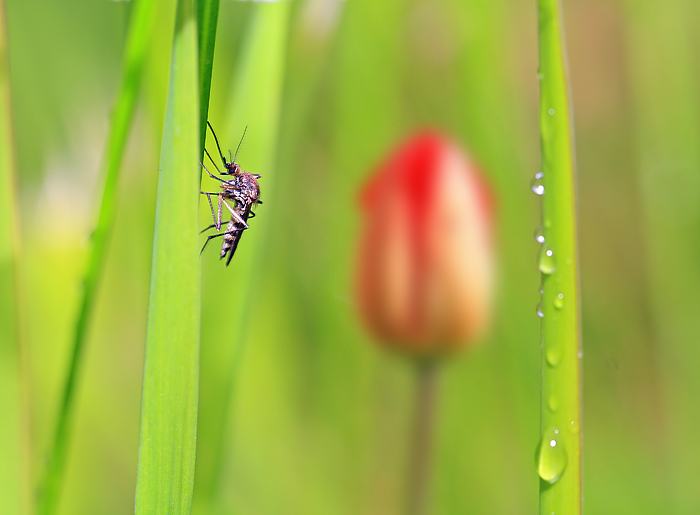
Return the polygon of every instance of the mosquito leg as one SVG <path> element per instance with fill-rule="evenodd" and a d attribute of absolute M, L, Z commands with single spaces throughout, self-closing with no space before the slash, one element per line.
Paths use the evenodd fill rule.
<path fill-rule="evenodd" d="M 211 162 L 212 163 L 219 174 L 222 175 L 221 171 L 218 168 L 218 167 L 206 149 L 206 147 L 204 150 L 206 154 L 209 158 Z"/>
<path fill-rule="evenodd" d="M 210 240 L 211 240 L 218 237 L 222 237 L 226 235 L 236 234 L 236 233 L 241 231 L 243 229 L 236 229 L 236 230 L 228 232 L 221 233 L 209 236 L 207 238 L 200 252 L 200 256 L 202 254 Z"/>
<path fill-rule="evenodd" d="M 203 162 L 200 161 L 201 166 L 202 166 L 210 177 L 223 183 L 224 183 L 228 182 L 214 175 L 210 172 L 209 171 L 203 163 Z"/>
<path fill-rule="evenodd" d="M 218 208 L 217 231 L 219 231 L 221 226 L 222 218 L 222 207 L 223 195 L 220 194 L 219 197 L 218 204 Z"/>
<path fill-rule="evenodd" d="M 229 210 L 231 213 L 234 219 L 246 229 L 250 227 L 248 225 L 246 222 L 224 199 L 223 202 Z"/>
<path fill-rule="evenodd" d="M 214 210 L 213 205 L 210 198 L 210 195 L 216 195 L 220 197 L 222 195 L 218 193 L 213 193 L 205 192 L 200 190 L 200 193 L 206 195 L 210 206 L 212 216 L 214 221 L 218 223 L 217 228 L 217 232 L 220 228 L 221 218 L 221 211 L 220 207 L 219 207 L 219 217 L 217 221 L 217 219 Z M 220 202 L 219 200 L 219 206 L 220 206 Z"/>
<path fill-rule="evenodd" d="M 224 167 L 226 167 L 226 161 L 221 150 L 221 148 L 219 144 L 218 139 L 209 121 L 207 121 L 207 124 L 211 131 L 216 143 L 218 151 L 219 151 Z"/>
<path fill-rule="evenodd" d="M 201 231 L 200 230 L 200 234 L 201 234 L 212 228 L 215 228 L 216 226 L 216 224 L 212 224 L 210 225 Z"/>
<path fill-rule="evenodd" d="M 202 192 L 200 189 L 200 193 L 204 194 L 207 197 L 209 205 L 210 205 L 211 213 L 214 220 L 216 221 L 213 206 L 210 198 L 210 194 L 205 192 Z"/>

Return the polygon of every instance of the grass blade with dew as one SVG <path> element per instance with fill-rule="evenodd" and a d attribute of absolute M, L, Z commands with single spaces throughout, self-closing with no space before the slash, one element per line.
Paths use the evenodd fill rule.
<path fill-rule="evenodd" d="M 222 412 L 230 412 L 230 401 L 244 342 L 249 328 L 246 322 L 249 318 L 254 279 L 256 275 L 253 270 L 260 267 L 260 244 L 266 233 L 265 225 L 270 221 L 274 202 L 271 198 L 276 176 L 273 166 L 275 159 L 287 44 L 288 23 L 291 1 L 257 2 L 252 5 L 251 21 L 243 40 L 240 60 L 236 67 L 233 79 L 232 102 L 223 133 L 241 135 L 248 125 L 241 161 L 245 164 L 245 169 L 262 175 L 260 182 L 265 204 L 261 207 L 260 216 L 255 218 L 255 226 L 246 232 L 244 242 L 237 251 L 231 267 L 223 275 L 217 275 L 220 289 L 234 288 L 239 293 L 227 302 L 227 312 L 235 314 L 231 322 L 235 339 L 233 346 L 228 339 L 221 339 L 222 347 L 213 344 L 203 351 L 203 391 L 222 392 L 216 405 L 210 403 L 212 409 L 202 410 L 202 440 L 212 443 L 202 448 L 201 459 L 198 463 L 197 512 L 210 513 L 209 502 L 220 502 L 220 479 L 226 454 L 225 429 L 227 422 Z M 214 126 L 220 125 L 213 119 Z M 220 305 L 220 298 L 214 304 Z"/>
<path fill-rule="evenodd" d="M 113 112 L 101 174 L 105 177 L 97 224 L 92 235 L 83 293 L 77 318 L 69 363 L 53 442 L 50 451 L 48 467 L 40 486 L 39 513 L 43 515 L 56 512 L 70 436 L 70 427 L 76 387 L 84 351 L 87 328 L 91 318 L 100 278 L 104 266 L 107 246 L 116 215 L 116 198 L 119 173 L 129 132 L 131 127 L 150 38 L 153 32 L 157 0 L 138 0 L 135 4 L 129 27 L 124 54 L 122 82 Z"/>
<path fill-rule="evenodd" d="M 27 387 L 23 372 L 27 368 L 22 327 L 22 308 L 19 237 L 18 200 L 15 147 L 14 146 L 11 90 L 10 86 L 8 42 L 4 0 L 0 0 L 0 421 L 0 497 L 0 515 L 28 514 L 30 510 L 29 439 L 29 403 L 23 402 Z"/>
<path fill-rule="evenodd" d="M 210 95 L 216 33 L 220 0 L 200 0 L 197 4 L 199 55 L 200 103 L 200 145 L 203 150 L 206 138 L 206 128 L 207 124 Z"/>
<path fill-rule="evenodd" d="M 542 169 L 533 182 L 533 191 L 542 197 L 543 240 L 539 260 L 539 268 L 542 273 L 541 302 L 537 309 L 541 322 L 541 439 L 537 451 L 537 465 L 540 478 L 540 514 L 580 514 L 582 510 L 581 429 L 581 363 L 578 264 L 577 248 L 573 135 L 566 60 L 563 38 L 563 21 L 560 0 L 539 0 L 540 118 Z"/>
<path fill-rule="evenodd" d="M 162 147 L 157 200 L 144 368 L 135 509 L 137 515 L 159 513 L 186 514 L 190 512 L 194 479 L 199 369 L 200 304 L 199 235 L 199 211 L 200 154 L 197 28 L 194 0 L 179 0 L 173 45 L 170 82 Z"/>

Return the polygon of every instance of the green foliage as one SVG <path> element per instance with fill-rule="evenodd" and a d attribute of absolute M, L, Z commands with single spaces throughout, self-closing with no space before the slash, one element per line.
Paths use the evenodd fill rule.
<path fill-rule="evenodd" d="M 52 450 L 59 399 L 74 352 L 77 314 L 83 313 L 83 343 L 61 480 L 60 515 L 118 515 L 133 510 L 151 263 L 153 268 L 152 302 L 199 304 L 197 291 L 161 299 L 168 265 L 176 268 L 175 286 L 198 278 L 196 233 L 210 216 L 207 202 L 197 198 L 203 124 L 209 115 L 226 154 L 249 128 L 237 160 L 245 170 L 261 173 L 262 204 L 228 269 L 212 245 L 202 257 L 201 378 L 193 511 L 199 514 L 394 514 L 401 510 L 413 384 L 410 366 L 378 350 L 364 333 L 354 309 L 353 276 L 358 224 L 357 190 L 383 155 L 407 133 L 429 127 L 444 131 L 469 150 L 491 183 L 497 220 L 500 289 L 492 333 L 484 342 L 446 365 L 438 398 L 432 508 L 433 513 L 531 514 L 537 510 L 538 482 L 532 447 L 539 438 L 538 283 L 535 240 L 539 201 L 527 185 L 539 164 L 537 89 L 537 12 L 531 3 L 514 0 L 317 1 L 197 3 L 198 36 L 188 32 L 191 114 L 186 145 L 167 148 L 187 154 L 167 169 L 158 161 L 168 95 L 176 2 L 155 2 L 136 109 L 123 91 L 134 85 L 119 68 L 133 57 L 134 21 L 147 1 L 119 2 L 22 0 L 7 3 L 13 122 L 0 139 L 0 153 L 16 147 L 17 185 L 0 187 L 0 255 L 16 268 L 0 276 L 0 439 L 2 449 L 0 503 L 19 501 L 17 463 L 41 473 Z M 700 394 L 697 363 L 697 220 L 698 59 L 700 9 L 693 0 L 568 3 L 566 15 L 576 129 L 584 352 L 586 510 L 595 513 L 657 513 L 699 511 L 694 436 L 700 430 L 693 402 Z M 180 414 L 183 441 L 193 441 L 193 391 L 197 353 L 175 335 L 165 343 L 154 334 L 167 310 L 150 311 L 144 418 Z M 571 215 L 555 211 L 570 201 L 555 192 L 571 165 L 545 174 L 546 193 L 544 211 L 554 223 L 545 233 L 557 259 L 574 231 L 557 225 Z M 576 312 L 576 292 L 562 291 L 555 273 L 545 279 L 545 324 Z M 168 453 L 142 450 L 138 502 L 177 494 L 159 477 L 141 472 Z M 17 368 L 18 347 L 4 343 L 20 309 L 31 367 Z M 166 206 L 161 190 L 155 259 L 153 230 L 159 165 L 162 180 L 183 179 Z M 154 372 L 182 393 L 181 403 L 154 406 Z M 568 131 L 567 105 L 557 97 L 564 107 L 543 115 L 545 136 Z M 545 496 L 575 475 L 577 452 L 567 447 L 566 471 Z M 557 408 L 561 416 L 575 405 L 570 381 Z M 22 246 L 7 238 L 14 222 L 4 213 L 13 204 Z M 578 372 L 563 359 L 557 367 L 573 382 Z M 96 202 L 105 215 L 91 240 Z M 179 507 L 186 506 L 190 479 L 181 483 Z M 7 286 L 22 278 L 22 304 Z M 187 453 L 191 479 L 192 446 L 169 449 Z M 173 134 L 173 103 L 169 104 L 168 134 Z M 32 451 L 17 454 L 17 437 Z M 34 424 L 16 431 L 30 413 Z M 11 113 L 3 97 L 0 118 Z M 553 302 L 564 292 L 561 314 Z M 205 175 L 206 189 L 219 187 Z"/>
<path fill-rule="evenodd" d="M 28 407 L 23 391 L 26 387 L 26 365 L 23 366 L 24 353 L 21 320 L 22 298 L 19 285 L 20 281 L 16 159 L 14 145 L 11 94 L 9 71 L 5 2 L 0 0 L 0 412 L 2 419 L 0 429 L 0 515 L 27 514 L 29 509 L 28 446 Z"/>
<path fill-rule="evenodd" d="M 88 325 L 93 311 L 97 289 L 105 263 L 107 246 L 116 216 L 116 199 L 119 175 L 128 136 L 130 132 L 148 47 L 153 30 L 157 0 L 138 0 L 132 16 L 124 55 L 122 85 L 114 108 L 101 175 L 105 179 L 97 224 L 91 235 L 91 246 L 84 282 L 84 288 L 75 328 L 71 354 L 66 373 L 65 384 L 58 414 L 58 419 L 47 470 L 40 486 L 40 504 L 38 510 L 41 514 L 55 513 L 65 469 L 65 463 L 70 437 L 70 426 L 75 399 L 76 383 L 79 379 Z"/>
<path fill-rule="evenodd" d="M 207 130 L 207 120 L 210 96 L 211 83 L 216 35 L 216 31 L 219 9 L 219 0 L 202 0 L 197 2 L 198 27 L 199 57 L 200 115 L 200 147 L 204 148 Z"/>
<path fill-rule="evenodd" d="M 198 195 L 200 149 L 197 32 L 194 1 L 182 0 L 178 2 L 176 26 L 173 45 L 170 83 L 162 148 L 156 212 L 144 369 L 135 510 L 136 514 L 166 513 L 187 514 L 191 509 L 194 475 L 199 371 L 200 283 L 198 248 Z"/>
<path fill-rule="evenodd" d="M 571 109 L 563 36 L 563 17 L 559 0 L 539 0 L 540 63 L 540 123 L 542 154 L 542 177 L 533 181 L 533 192 L 542 195 L 542 234 L 544 238 L 539 257 L 539 268 L 542 273 L 542 292 L 538 313 L 541 317 L 541 434 L 537 452 L 537 464 L 540 477 L 540 514 L 547 515 L 553 513 L 580 514 L 582 509 L 581 452 L 581 371 L 577 231 L 576 221 L 574 161 Z"/>

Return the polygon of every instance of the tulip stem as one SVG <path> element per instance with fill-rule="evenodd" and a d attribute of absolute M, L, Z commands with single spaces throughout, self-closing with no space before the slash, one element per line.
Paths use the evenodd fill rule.
<path fill-rule="evenodd" d="M 406 515 L 423 515 L 428 514 L 434 426 L 437 392 L 437 380 L 439 363 L 435 359 L 419 360 L 416 368 L 417 380 L 415 396 L 415 403 L 412 440 L 411 444 L 406 497 Z"/>

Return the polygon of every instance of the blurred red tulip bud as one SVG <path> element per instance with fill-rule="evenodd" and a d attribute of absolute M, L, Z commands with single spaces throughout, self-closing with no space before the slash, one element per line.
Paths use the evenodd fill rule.
<path fill-rule="evenodd" d="M 384 344 L 420 355 L 434 355 L 455 350 L 470 342 L 484 330 L 490 318 L 494 285 L 494 257 L 492 227 L 492 212 L 489 191 L 475 166 L 459 147 L 444 137 L 432 132 L 413 136 L 394 151 L 369 180 L 362 192 L 361 199 L 365 219 L 360 242 L 357 291 L 361 314 L 374 335 Z"/>

